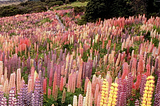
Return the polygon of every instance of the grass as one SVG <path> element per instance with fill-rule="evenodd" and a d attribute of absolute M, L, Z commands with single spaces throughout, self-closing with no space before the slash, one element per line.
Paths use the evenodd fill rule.
<path fill-rule="evenodd" d="M 74 3 L 64 5 L 53 7 L 54 10 L 61 9 L 62 9 L 68 6 L 75 7 L 79 6 L 78 7 L 82 6 L 86 6 L 88 2 L 83 2 L 75 1 L 77 2 L 72 2 Z"/>

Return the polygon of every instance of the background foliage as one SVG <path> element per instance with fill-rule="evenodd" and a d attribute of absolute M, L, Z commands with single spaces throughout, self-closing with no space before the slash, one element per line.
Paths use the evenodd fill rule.
<path fill-rule="evenodd" d="M 149 18 L 151 16 L 160 16 L 160 2 L 156 2 L 156 0 L 90 0 L 87 5 L 85 15 L 85 21 L 91 21 L 91 22 L 95 21 L 99 18 L 103 19 L 107 18 L 106 19 L 114 17 L 127 17 L 135 15 L 135 16 L 139 14 L 146 14 L 147 18 Z"/>

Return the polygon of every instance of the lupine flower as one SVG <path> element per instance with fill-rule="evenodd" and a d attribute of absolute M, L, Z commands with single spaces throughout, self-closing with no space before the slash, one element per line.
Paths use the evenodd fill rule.
<path fill-rule="evenodd" d="M 118 84 L 116 83 L 112 83 L 110 90 L 108 101 L 108 106 L 116 106 L 117 102 L 117 96 L 118 88 Z"/>
<path fill-rule="evenodd" d="M 83 106 L 83 98 L 82 94 L 80 94 L 78 100 L 78 106 Z"/>
<path fill-rule="evenodd" d="M 50 98 L 51 94 L 51 90 L 52 89 L 48 88 L 48 98 Z"/>
<path fill-rule="evenodd" d="M 60 91 L 64 90 L 63 89 L 63 77 L 61 75 L 60 87 Z"/>
<path fill-rule="evenodd" d="M 18 93 L 21 87 L 21 70 L 19 69 L 17 69 L 17 89 Z"/>
<path fill-rule="evenodd" d="M 77 106 L 77 96 L 74 95 L 73 100 L 73 106 Z"/>
<path fill-rule="evenodd" d="M 141 106 L 147 106 L 145 105 L 151 106 L 152 102 L 151 103 L 152 97 L 152 96 L 154 89 L 154 77 L 152 76 L 148 76 L 147 79 L 144 90 L 142 101 L 141 104 L 142 102 Z"/>
<path fill-rule="evenodd" d="M 65 102 L 66 94 L 66 90 L 64 89 L 62 94 L 62 98 L 61 103 L 64 103 Z"/>
<path fill-rule="evenodd" d="M 92 90 L 91 86 L 91 82 L 89 81 L 87 85 L 87 89 L 85 102 L 85 106 L 91 106 L 92 102 L 91 101 L 91 92 L 92 94 L 91 88 Z"/>
<path fill-rule="evenodd" d="M 109 93 L 108 95 L 109 88 L 108 81 L 105 80 L 107 79 L 104 79 L 102 87 L 101 96 L 100 106 L 107 105 L 108 101 L 108 97 Z"/>
<path fill-rule="evenodd" d="M 128 64 L 125 62 L 123 65 L 123 70 L 122 79 L 124 79 L 128 74 Z"/>

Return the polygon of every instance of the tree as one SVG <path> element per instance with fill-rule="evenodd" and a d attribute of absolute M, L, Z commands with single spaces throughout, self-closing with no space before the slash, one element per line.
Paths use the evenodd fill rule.
<path fill-rule="evenodd" d="M 90 0 L 87 5 L 85 13 L 84 20 L 88 22 L 88 21 L 92 22 L 97 20 L 98 18 L 105 19 L 116 17 L 122 17 L 137 16 L 139 14 L 146 14 L 147 17 L 150 17 L 151 15 L 160 16 L 160 2 L 156 2 L 156 0 Z"/>
<path fill-rule="evenodd" d="M 92 21 L 92 22 L 99 18 L 105 19 L 103 18 L 109 18 L 109 14 L 111 9 L 110 8 L 111 3 L 112 5 L 112 0 L 90 0 L 87 5 L 85 13 L 85 20 L 88 21 Z"/>

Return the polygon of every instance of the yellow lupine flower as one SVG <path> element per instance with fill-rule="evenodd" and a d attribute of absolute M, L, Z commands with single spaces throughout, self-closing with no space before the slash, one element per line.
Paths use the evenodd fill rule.
<path fill-rule="evenodd" d="M 141 104 L 142 102 L 141 106 L 151 106 L 152 103 L 151 103 L 153 91 L 154 91 L 154 82 L 155 84 L 154 77 L 152 76 L 148 76 L 147 79 L 144 90 L 143 99 L 142 97 L 142 101 Z"/>
<path fill-rule="evenodd" d="M 100 106 L 106 106 L 108 101 L 108 80 L 107 82 L 105 78 L 103 81 L 103 82 L 101 94 L 101 101 Z"/>
<path fill-rule="evenodd" d="M 117 99 L 117 95 L 118 87 L 117 89 L 118 85 L 117 83 L 112 83 L 110 89 L 109 98 L 108 102 L 108 106 L 115 106 L 117 102 L 116 103 Z"/>

